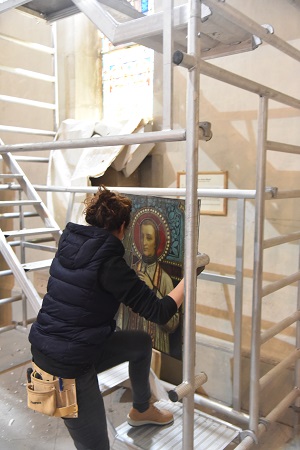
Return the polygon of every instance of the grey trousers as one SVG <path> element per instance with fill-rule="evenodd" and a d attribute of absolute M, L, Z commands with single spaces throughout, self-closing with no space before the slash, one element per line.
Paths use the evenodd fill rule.
<path fill-rule="evenodd" d="M 133 402 L 133 406 L 143 413 L 148 407 L 151 394 L 150 387 L 149 378 L 152 350 L 151 338 L 147 333 L 139 331 L 117 331 L 110 336 L 104 344 L 99 356 L 97 363 L 86 373 L 76 379 L 76 385 L 78 408 L 78 418 L 74 419 L 63 419 L 66 426 L 73 440 L 77 450 L 110 450 L 104 405 L 102 396 L 99 389 L 97 374 L 101 372 L 129 360 L 129 375 L 132 387 Z"/>

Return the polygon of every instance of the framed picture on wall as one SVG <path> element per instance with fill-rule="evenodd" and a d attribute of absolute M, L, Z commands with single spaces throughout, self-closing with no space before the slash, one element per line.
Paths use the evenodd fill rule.
<path fill-rule="evenodd" d="M 198 189 L 227 189 L 228 185 L 228 171 L 217 171 L 215 172 L 198 172 Z M 201 199 L 201 207 L 200 214 L 205 215 L 218 215 L 223 216 L 227 215 L 227 198 L 203 197 Z M 177 172 L 177 188 L 186 188 L 186 172 Z"/>

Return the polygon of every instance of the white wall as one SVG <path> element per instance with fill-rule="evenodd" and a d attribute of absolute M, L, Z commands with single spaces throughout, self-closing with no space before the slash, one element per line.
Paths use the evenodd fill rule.
<path fill-rule="evenodd" d="M 101 44 L 99 32 L 87 17 L 80 13 L 57 22 L 58 65 L 58 82 L 59 110 L 60 124 L 64 119 L 91 120 L 99 121 L 102 115 L 102 97 L 101 74 L 101 60 L 100 56 Z"/>

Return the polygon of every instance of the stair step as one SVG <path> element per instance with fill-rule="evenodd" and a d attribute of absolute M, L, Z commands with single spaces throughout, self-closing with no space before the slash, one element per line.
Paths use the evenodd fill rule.
<path fill-rule="evenodd" d="M 166 409 L 173 413 L 174 417 L 174 425 L 162 427 L 145 426 L 139 427 L 132 427 L 126 422 L 116 428 L 117 435 L 116 439 L 126 443 L 134 448 L 145 450 L 163 450 L 167 449 L 178 450 L 182 450 L 182 426 L 183 406 L 181 402 L 174 403 L 162 400 L 155 404 L 159 409 Z M 243 430 L 228 423 L 197 410 L 194 410 L 194 450 L 221 450 L 227 447 L 239 434 Z"/>
<path fill-rule="evenodd" d="M 26 263 L 22 264 L 22 266 L 25 271 L 25 272 L 37 270 L 46 268 L 50 267 L 51 263 L 52 263 L 53 259 L 46 259 L 48 260 L 44 260 L 28 263 Z"/>
<path fill-rule="evenodd" d="M 46 259 L 48 260 L 43 260 L 34 262 L 21 264 L 25 272 L 33 271 L 42 269 L 49 268 L 51 264 L 53 259 Z M 0 271 L 0 277 L 5 276 L 12 275 L 13 273 L 14 272 L 10 269 L 8 269 Z"/>
<path fill-rule="evenodd" d="M 0 207 L 20 206 L 28 206 L 37 205 L 41 204 L 41 202 L 36 200 L 21 200 L 19 201 L 0 201 Z"/>
<path fill-rule="evenodd" d="M 23 175 L 16 173 L 7 173 L 3 174 L 0 174 L 0 178 L 5 179 L 13 178 L 18 179 L 24 178 L 23 177 Z"/>
<path fill-rule="evenodd" d="M 20 213 L 16 212 L 14 213 L 6 213 L 0 214 L 0 219 L 11 219 L 18 218 L 22 215 Z M 22 217 L 26 218 L 27 217 L 38 217 L 39 215 L 35 212 L 23 212 Z"/>
<path fill-rule="evenodd" d="M 17 301 L 22 300 L 22 295 L 15 295 L 15 296 L 4 298 L 3 297 L 0 301 L 0 305 L 9 304 Z"/>
<path fill-rule="evenodd" d="M 103 372 L 98 374 L 98 382 L 102 395 L 106 392 L 127 381 L 129 377 L 128 372 L 128 361 L 114 367 Z"/>
<path fill-rule="evenodd" d="M 29 239 L 25 241 L 23 240 L 18 240 L 8 241 L 7 244 L 11 247 L 17 247 L 21 245 L 22 245 L 26 248 L 32 248 L 36 246 L 37 246 L 37 249 L 41 249 L 52 252 L 57 250 L 57 247 L 49 246 L 40 246 L 40 244 L 56 241 L 55 240 L 53 236 L 49 236 L 42 238 Z M 50 248 L 45 248 L 48 247 Z"/>
<path fill-rule="evenodd" d="M 56 233 L 60 232 L 60 228 L 36 228 L 34 229 L 25 229 L 19 230 L 3 231 L 4 236 L 7 237 L 25 236 L 30 235 L 36 235 L 52 233 Z"/>
<path fill-rule="evenodd" d="M 15 156 L 15 160 L 17 161 L 26 162 L 30 162 L 47 163 L 49 162 L 49 158 L 47 157 L 42 157 L 24 156 Z"/>
<path fill-rule="evenodd" d="M 13 273 L 11 269 L 8 269 L 0 271 L 0 277 L 5 276 L 12 275 Z"/>
<path fill-rule="evenodd" d="M 43 245 L 42 244 L 35 241 L 30 240 L 26 240 L 26 242 L 23 241 L 18 243 L 19 245 L 23 245 L 25 248 L 32 249 L 49 252 L 56 253 L 57 249 L 57 246 Z M 52 241 L 55 239 L 53 238 L 50 240 Z M 48 238 L 46 242 L 49 242 Z M 16 241 L 11 241 L 14 242 L 18 242 Z M 43 239 L 40 240 L 43 241 Z"/>

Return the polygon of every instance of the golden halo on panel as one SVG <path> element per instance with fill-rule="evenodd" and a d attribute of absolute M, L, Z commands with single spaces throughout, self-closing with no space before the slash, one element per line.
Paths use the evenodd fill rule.
<path fill-rule="evenodd" d="M 133 238 L 133 248 L 138 257 L 142 259 L 141 237 L 140 235 L 142 223 L 146 220 L 148 220 L 152 223 L 158 234 L 159 238 L 159 243 L 156 251 L 158 261 L 163 260 L 168 253 L 170 248 L 171 239 L 171 235 L 169 226 L 164 216 L 158 211 L 154 208 L 146 207 L 139 210 L 135 215 L 132 222 Z"/>

